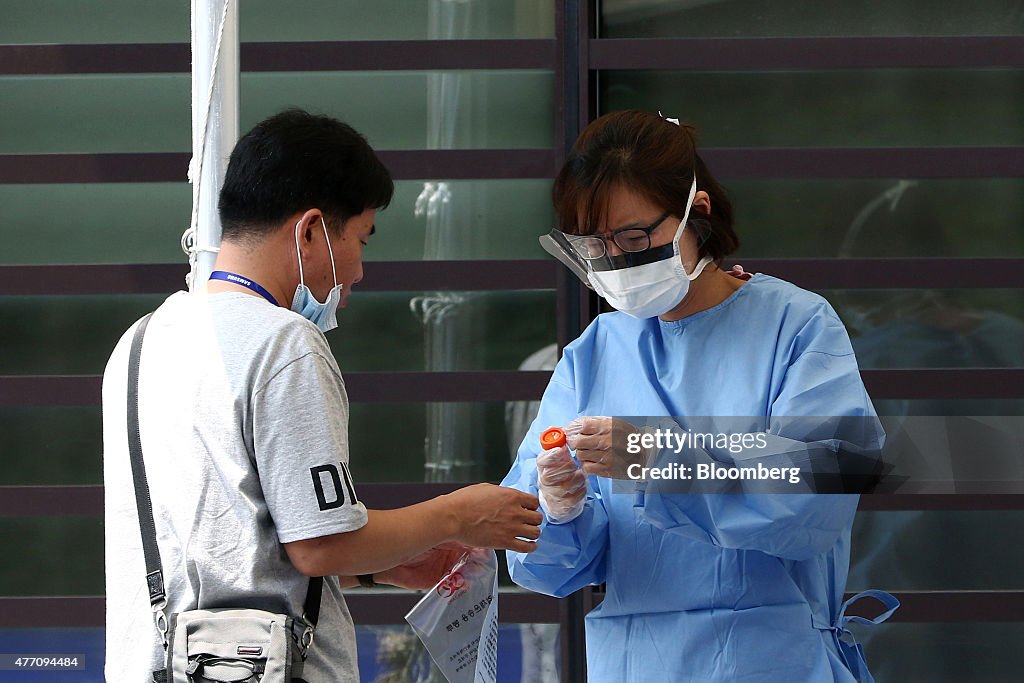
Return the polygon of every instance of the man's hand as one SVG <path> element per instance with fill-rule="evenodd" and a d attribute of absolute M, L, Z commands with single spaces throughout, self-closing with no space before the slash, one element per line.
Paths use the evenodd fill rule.
<path fill-rule="evenodd" d="M 375 575 L 374 581 L 414 590 L 424 590 L 432 588 L 443 578 L 466 552 L 470 551 L 471 547 L 455 542 L 448 542 L 433 548 L 413 558 L 407 562 Z"/>
<path fill-rule="evenodd" d="M 453 540 L 475 547 L 508 549 L 520 552 L 532 552 L 536 547 L 535 541 L 540 535 L 539 526 L 544 517 L 538 510 L 539 504 L 538 497 L 513 488 L 486 484 L 477 484 L 459 489 L 443 497 L 447 503 L 453 532 L 450 536 Z"/>
<path fill-rule="evenodd" d="M 568 445 L 576 451 L 576 456 L 582 466 L 582 471 L 587 474 L 616 479 L 629 479 L 626 472 L 631 464 L 645 465 L 645 453 L 631 454 L 626 451 L 628 434 L 640 431 L 634 426 L 624 421 L 609 417 L 580 417 L 567 424 L 565 431 Z"/>

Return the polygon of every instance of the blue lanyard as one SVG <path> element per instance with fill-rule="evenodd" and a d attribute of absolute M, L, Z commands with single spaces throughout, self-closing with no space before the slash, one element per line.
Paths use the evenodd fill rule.
<path fill-rule="evenodd" d="M 263 287 L 254 281 L 231 272 L 218 270 L 211 273 L 209 279 L 212 280 L 221 280 L 231 282 L 245 287 L 259 294 L 275 306 L 279 306 L 277 300 Z"/>

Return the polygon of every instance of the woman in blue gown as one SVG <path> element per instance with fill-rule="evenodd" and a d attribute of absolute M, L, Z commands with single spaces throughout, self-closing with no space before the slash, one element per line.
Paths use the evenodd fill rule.
<path fill-rule="evenodd" d="M 586 618 L 588 679 L 595 682 L 650 681 L 870 681 L 861 649 L 848 642 L 843 600 L 857 496 L 811 493 L 625 493 L 620 480 L 638 457 L 622 447 L 623 434 L 636 428 L 612 416 L 748 416 L 775 438 L 798 442 L 808 436 L 787 417 L 851 418 L 867 424 L 868 448 L 880 446 L 881 433 L 845 328 L 825 298 L 761 273 L 743 281 L 717 267 L 738 246 L 729 201 L 696 152 L 693 128 L 649 113 L 632 111 L 607 114 L 584 130 L 555 183 L 553 197 L 561 228 L 541 242 L 618 310 L 600 315 L 563 352 L 505 484 L 540 496 L 545 518 L 536 552 L 507 554 L 512 580 L 529 589 L 561 598 L 587 585 L 606 584 L 604 599 Z M 550 426 L 569 426 L 569 446 L 541 452 L 539 437 Z M 721 460 L 721 455 L 702 451 L 699 457 Z"/>

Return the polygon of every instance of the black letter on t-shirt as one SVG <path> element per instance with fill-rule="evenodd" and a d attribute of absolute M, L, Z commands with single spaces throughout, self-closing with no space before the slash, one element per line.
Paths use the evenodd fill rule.
<path fill-rule="evenodd" d="M 310 469 L 311 474 L 320 510 L 324 511 L 341 507 L 345 502 L 344 493 L 341 478 L 337 469 L 334 465 L 321 465 Z M 329 502 L 326 499 L 321 473 L 329 472 L 332 480 L 334 492 L 334 500 Z"/>

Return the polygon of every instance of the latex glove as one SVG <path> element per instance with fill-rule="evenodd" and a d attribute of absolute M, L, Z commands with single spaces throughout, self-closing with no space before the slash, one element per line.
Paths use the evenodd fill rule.
<path fill-rule="evenodd" d="M 584 473 L 610 478 L 628 480 L 629 467 L 634 464 L 645 466 L 648 455 L 643 451 L 632 455 L 627 451 L 628 435 L 640 431 L 634 425 L 611 417 L 585 416 L 573 420 L 564 429 L 568 446 L 575 450 Z"/>
<path fill-rule="evenodd" d="M 547 516 L 549 522 L 557 524 L 566 523 L 576 518 L 583 511 L 588 487 L 587 478 L 572 458 L 566 445 L 541 452 L 537 458 L 538 483 L 540 504 Z"/>

